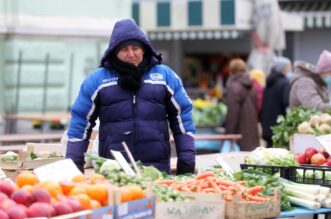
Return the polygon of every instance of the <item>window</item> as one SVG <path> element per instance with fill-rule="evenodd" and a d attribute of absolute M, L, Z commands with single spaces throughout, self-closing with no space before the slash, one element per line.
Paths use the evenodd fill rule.
<path fill-rule="evenodd" d="M 160 27 L 170 26 L 170 3 L 168 2 L 157 2 L 157 26 Z"/>
<path fill-rule="evenodd" d="M 188 4 L 188 16 L 189 26 L 193 26 L 202 25 L 202 2 L 200 1 L 189 1 Z"/>
<path fill-rule="evenodd" d="M 140 13 L 139 14 L 140 10 L 140 7 L 139 2 L 133 2 L 132 7 L 132 17 L 135 21 L 137 24 L 138 26 L 140 21 L 139 19 Z"/>
<path fill-rule="evenodd" d="M 221 8 L 220 17 L 220 21 L 221 25 L 234 25 L 235 23 L 235 4 L 234 0 L 220 0 L 220 10 Z"/>

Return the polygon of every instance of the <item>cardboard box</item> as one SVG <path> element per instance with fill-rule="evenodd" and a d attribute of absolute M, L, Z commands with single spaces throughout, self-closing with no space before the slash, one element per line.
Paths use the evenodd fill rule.
<path fill-rule="evenodd" d="M 243 201 L 242 202 L 241 197 L 237 196 L 231 201 L 230 202 L 226 202 L 225 213 L 225 218 L 228 219 L 254 219 L 273 218 L 279 216 L 281 210 L 280 201 L 280 194 L 278 189 L 273 196 L 268 197 L 268 201 L 259 203 L 255 202 L 251 202 Z"/>
<path fill-rule="evenodd" d="M 114 219 L 132 219 L 130 218 L 139 219 L 150 219 L 155 218 L 155 198 L 153 197 L 148 197 L 150 198 L 146 198 L 133 201 L 119 204 L 115 206 L 114 213 Z"/>
<path fill-rule="evenodd" d="M 322 146 L 318 140 L 317 140 L 315 135 L 309 134 L 297 134 L 299 133 L 295 134 L 290 138 L 290 151 L 294 152 L 295 153 L 302 153 L 304 152 L 306 148 L 311 147 L 318 149 L 319 147 L 323 147 Z"/>
<path fill-rule="evenodd" d="M 53 217 L 50 219 L 112 219 L 114 218 L 113 214 L 114 210 L 114 207 L 112 206 L 106 206 L 108 207 L 104 207 L 92 210 L 86 210 L 64 215 Z"/>
<path fill-rule="evenodd" d="M 225 210 L 225 202 L 223 199 L 221 194 L 217 194 L 197 193 L 190 192 L 188 193 L 184 193 L 182 194 L 190 200 L 186 202 L 162 202 L 156 201 L 156 209 L 155 218 L 162 219 L 198 219 L 202 218 L 215 219 L 223 219 Z"/>

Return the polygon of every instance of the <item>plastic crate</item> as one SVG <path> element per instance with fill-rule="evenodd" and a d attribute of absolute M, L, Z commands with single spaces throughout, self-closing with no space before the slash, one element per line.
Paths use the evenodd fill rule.
<path fill-rule="evenodd" d="M 318 166 L 306 165 L 302 165 L 300 166 L 293 166 L 289 167 L 289 172 L 288 179 L 291 181 L 299 183 L 308 184 L 312 184 L 326 186 L 331 187 L 331 167 L 327 166 Z"/>
<path fill-rule="evenodd" d="M 261 171 L 265 173 L 273 175 L 279 172 L 280 173 L 280 177 L 287 179 L 289 175 L 289 167 L 278 166 L 262 165 L 243 164 L 242 164 L 240 164 L 241 169 L 252 169 Z"/>

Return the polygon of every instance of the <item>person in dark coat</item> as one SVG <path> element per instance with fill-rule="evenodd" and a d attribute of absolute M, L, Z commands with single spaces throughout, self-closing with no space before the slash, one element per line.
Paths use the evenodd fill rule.
<path fill-rule="evenodd" d="M 227 114 L 225 120 L 225 129 L 227 134 L 241 134 L 242 136 L 238 143 L 241 151 L 251 151 L 259 146 L 258 121 L 258 108 L 257 95 L 255 91 L 251 80 L 247 72 L 246 65 L 244 61 L 240 59 L 232 59 L 229 64 L 229 69 L 230 75 L 226 84 L 226 96 Z"/>
<path fill-rule="evenodd" d="M 272 147 L 272 135 L 273 135 L 271 127 L 276 125 L 277 119 L 279 115 L 286 115 L 286 110 L 289 105 L 290 83 L 288 78 L 291 74 L 292 70 L 291 61 L 284 57 L 277 57 L 274 62 L 272 68 L 271 73 L 267 79 L 266 86 L 264 92 L 262 104 L 261 118 L 262 132 L 262 138 L 266 141 L 267 147 Z"/>
<path fill-rule="evenodd" d="M 178 160 L 177 165 L 177 174 L 193 173 L 195 169 L 195 151 L 194 138 L 195 128 L 192 117 L 192 103 L 184 89 L 182 81 L 176 73 L 167 66 L 161 64 L 161 56 L 157 54 L 151 42 L 133 20 L 129 19 L 119 20 L 115 25 L 110 39 L 109 46 L 101 60 L 100 67 L 86 78 L 82 84 L 78 96 L 71 109 L 71 119 L 67 133 L 68 139 L 66 157 L 72 159 L 79 169 L 83 171 L 84 153 L 87 149 L 92 129 L 98 117 L 100 121 L 99 134 L 99 156 L 107 158 L 113 158 L 110 150 L 121 151 L 126 159 L 129 159 L 120 142 L 126 142 L 135 160 L 140 161 L 146 166 L 151 165 L 170 174 L 170 158 L 171 152 L 169 130 L 170 126 L 175 141 Z"/>

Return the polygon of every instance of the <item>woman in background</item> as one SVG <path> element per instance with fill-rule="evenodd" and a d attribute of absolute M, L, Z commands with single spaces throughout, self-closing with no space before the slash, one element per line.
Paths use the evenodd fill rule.
<path fill-rule="evenodd" d="M 295 64 L 295 75 L 291 82 L 290 103 L 290 107 L 302 106 L 306 108 L 321 110 L 327 109 L 331 109 L 331 106 L 329 102 L 329 97 L 327 84 L 328 84 L 331 78 L 331 53 L 325 49 L 321 54 L 318 61 L 316 66 L 302 61 L 297 61 Z"/>
<path fill-rule="evenodd" d="M 247 68 L 245 62 L 241 59 L 232 59 L 229 64 L 229 69 L 230 75 L 226 84 L 226 91 L 227 93 L 226 104 L 228 108 L 228 112 L 226 117 L 225 124 L 226 134 L 241 134 L 242 136 L 241 140 L 238 142 L 241 151 L 251 151 L 259 146 L 258 123 L 258 109 L 257 96 L 256 92 L 252 89 L 253 85 L 251 80 L 247 72 Z"/>

